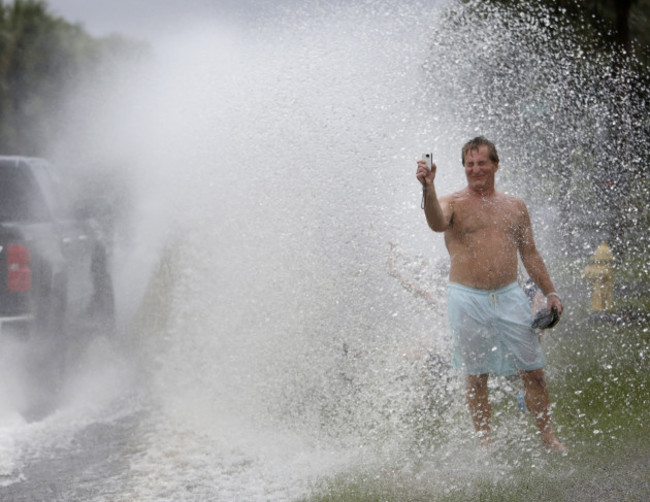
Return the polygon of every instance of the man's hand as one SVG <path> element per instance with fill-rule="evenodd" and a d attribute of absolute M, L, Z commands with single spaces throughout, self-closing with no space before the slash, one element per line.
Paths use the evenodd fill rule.
<path fill-rule="evenodd" d="M 436 167 L 435 163 L 432 163 L 432 168 L 429 170 L 424 160 L 419 160 L 417 164 L 418 167 L 416 173 L 416 177 L 425 188 L 433 186 L 433 182 L 434 180 L 437 167 Z"/>
<path fill-rule="evenodd" d="M 561 315 L 563 311 L 563 306 L 561 300 L 558 295 L 553 294 L 549 294 L 551 295 L 547 295 L 547 303 L 546 310 L 550 312 L 554 307 L 559 315 Z"/>

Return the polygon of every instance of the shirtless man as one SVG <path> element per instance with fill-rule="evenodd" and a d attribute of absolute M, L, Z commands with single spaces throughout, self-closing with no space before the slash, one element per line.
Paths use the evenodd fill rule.
<path fill-rule="evenodd" d="M 487 383 L 489 374 L 506 375 L 520 374 L 525 387 L 525 403 L 535 417 L 544 446 L 553 450 L 564 451 L 564 447 L 552 432 L 549 396 L 543 370 L 545 362 L 536 332 L 531 326 L 531 312 L 524 294 L 517 284 L 518 253 L 529 275 L 547 298 L 547 311 L 555 308 L 560 315 L 564 309 L 535 244 L 527 208 L 522 200 L 495 190 L 495 174 L 500 164 L 495 146 L 484 137 L 476 137 L 462 148 L 462 159 L 468 187 L 454 193 L 438 198 L 433 184 L 437 168 L 434 163 L 430 170 L 424 161 L 419 161 L 416 175 L 423 187 L 425 216 L 429 227 L 436 232 L 443 232 L 451 261 L 448 297 L 448 315 L 453 347 L 452 364 L 466 373 L 466 398 L 476 431 L 484 444 L 489 444 L 491 411 Z"/>

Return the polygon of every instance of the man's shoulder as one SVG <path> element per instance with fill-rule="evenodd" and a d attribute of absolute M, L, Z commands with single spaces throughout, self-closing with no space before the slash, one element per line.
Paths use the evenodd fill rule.
<path fill-rule="evenodd" d="M 498 197 L 501 202 L 505 204 L 511 205 L 517 208 L 521 209 L 525 209 L 526 205 L 523 199 L 514 195 L 503 192 L 498 192 Z"/>
<path fill-rule="evenodd" d="M 451 203 L 464 200 L 467 196 L 467 192 L 466 189 L 462 189 L 455 192 L 444 195 L 440 199 L 441 202 L 451 202 Z"/>

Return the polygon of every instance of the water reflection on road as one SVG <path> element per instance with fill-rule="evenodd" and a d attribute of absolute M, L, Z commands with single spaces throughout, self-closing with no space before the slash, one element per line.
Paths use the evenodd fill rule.
<path fill-rule="evenodd" d="M 136 371 L 111 342 L 98 338 L 89 345 L 86 352 L 70 370 L 56 410 L 40 420 L 29 422 L 3 402 L 0 418 L 0 500 L 23 501 L 117 500 L 128 477 L 130 457 L 140 444 L 142 418 L 146 415 L 146 406 Z"/>

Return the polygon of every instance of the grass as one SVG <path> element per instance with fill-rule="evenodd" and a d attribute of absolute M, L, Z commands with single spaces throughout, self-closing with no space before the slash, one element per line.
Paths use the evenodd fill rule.
<path fill-rule="evenodd" d="M 446 447 L 433 446 L 419 450 L 431 462 L 406 459 L 407 468 L 395 461 L 382 462 L 374 466 L 358 466 L 348 471 L 319 481 L 312 495 L 301 502 L 329 502 L 506 501 L 534 500 L 539 501 L 633 501 L 650 500 L 650 405 L 650 330 L 644 320 L 634 319 L 627 322 L 612 322 L 593 317 L 584 305 L 576 307 L 569 322 L 561 323 L 544 341 L 549 362 L 547 377 L 555 406 L 554 417 L 560 437 L 570 448 L 570 455 L 543 454 L 521 433 L 532 433 L 534 427 L 511 422 L 513 402 L 498 403 L 494 406 L 495 430 L 501 427 L 500 440 L 506 443 L 486 457 L 479 450 L 474 458 L 452 443 Z M 432 437 L 444 436 L 448 431 L 438 423 L 439 430 L 432 426 L 429 432 Z M 635 299 L 644 308 L 647 297 Z"/>
<path fill-rule="evenodd" d="M 559 420 L 578 421 L 587 436 L 597 431 L 614 437 L 628 433 L 635 434 L 643 430 L 636 427 L 647 427 L 649 406 L 648 393 L 650 386 L 650 332 L 643 318 L 622 322 L 607 321 L 600 317 L 590 317 L 586 312 L 577 324 L 577 330 L 566 327 L 552 348 L 551 358 L 556 369 L 552 383 L 557 392 L 562 396 L 561 403 L 555 413 Z M 580 428 L 574 431 L 578 438 L 587 441 L 585 435 L 580 435 Z"/>

